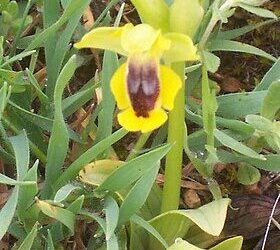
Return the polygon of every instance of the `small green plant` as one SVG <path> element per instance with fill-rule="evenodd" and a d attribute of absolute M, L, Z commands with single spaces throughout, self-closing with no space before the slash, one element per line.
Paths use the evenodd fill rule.
<path fill-rule="evenodd" d="M 19 16 L 19 10 L 18 3 L 15 1 L 5 0 L 1 0 L 0 3 L 0 36 L 4 36 L 6 37 L 15 35 L 17 31 L 21 28 L 21 26 L 25 27 L 31 23 L 32 21 L 32 17 L 27 15 L 26 19 Z"/>

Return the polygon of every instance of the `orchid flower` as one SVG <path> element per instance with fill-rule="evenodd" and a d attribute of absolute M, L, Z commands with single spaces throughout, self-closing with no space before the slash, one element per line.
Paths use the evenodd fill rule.
<path fill-rule="evenodd" d="M 166 122 L 168 117 L 166 112 L 173 109 L 174 100 L 178 91 L 182 85 L 180 78 L 172 69 L 165 65 L 175 62 L 182 61 L 193 61 L 198 60 L 197 50 L 189 36 L 178 33 L 162 33 L 160 29 L 158 30 L 147 24 L 141 24 L 134 26 L 130 23 L 122 27 L 103 27 L 94 29 L 83 37 L 81 41 L 75 44 L 75 48 L 96 48 L 108 50 L 116 52 L 121 55 L 127 57 L 127 61 L 119 67 L 113 76 L 110 83 L 111 90 L 116 100 L 117 105 L 120 111 L 118 115 L 118 121 L 127 131 L 140 131 L 143 133 L 149 132 L 159 127 Z M 166 63 L 163 66 L 162 62 Z"/>

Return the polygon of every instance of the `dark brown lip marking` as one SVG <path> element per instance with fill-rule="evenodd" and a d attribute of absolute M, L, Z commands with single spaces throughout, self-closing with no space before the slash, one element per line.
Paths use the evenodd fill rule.
<path fill-rule="evenodd" d="M 129 97 L 134 111 L 135 111 L 137 117 L 145 117 L 145 118 L 149 116 L 148 112 L 154 109 L 159 93 L 160 87 L 158 75 L 158 70 L 156 62 L 150 61 L 144 64 L 133 61 L 130 61 L 128 65 L 128 69 L 126 81 L 126 85 L 127 83 Z"/>

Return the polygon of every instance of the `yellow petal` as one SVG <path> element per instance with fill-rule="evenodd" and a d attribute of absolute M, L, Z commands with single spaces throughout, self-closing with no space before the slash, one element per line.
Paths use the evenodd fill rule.
<path fill-rule="evenodd" d="M 160 76 L 161 86 L 160 95 L 163 107 L 168 110 L 172 110 L 174 105 L 174 101 L 178 91 L 182 86 L 182 82 L 180 78 L 173 70 L 168 67 L 161 65 L 160 68 Z"/>
<path fill-rule="evenodd" d="M 156 109 L 158 110 L 154 110 L 150 112 L 149 113 L 149 117 L 147 118 L 142 118 L 143 120 L 143 124 L 141 130 L 142 133 L 144 133 L 148 132 L 153 131 L 153 130 L 158 128 L 165 123 L 168 118 L 168 117 L 165 111 L 161 109 Z"/>
<path fill-rule="evenodd" d="M 118 108 L 122 110 L 128 108 L 130 104 L 126 86 L 126 80 L 125 82 L 126 77 L 126 73 L 127 63 L 125 63 L 121 65 L 114 74 L 111 80 L 110 84 L 111 90 L 116 100 Z"/>
<path fill-rule="evenodd" d="M 142 117 L 137 117 L 133 109 L 130 108 L 118 114 L 118 120 L 121 126 L 125 128 L 126 130 L 134 132 L 139 131 L 143 132 L 141 133 L 146 133 L 158 128 L 159 127 L 163 124 L 164 124 L 168 117 L 167 116 L 166 112 L 161 109 L 154 110 L 149 112 L 149 117 L 146 118 Z"/>
<path fill-rule="evenodd" d="M 149 51 L 157 39 L 160 34 L 160 30 L 155 30 L 154 28 L 147 24 L 140 24 L 133 27 L 134 28 L 129 27 L 124 29 L 121 38 L 121 43 L 123 48 L 131 54 L 141 53 L 142 52 Z"/>
<path fill-rule="evenodd" d="M 83 37 L 81 41 L 75 44 L 74 43 L 74 47 L 78 49 L 85 48 L 95 48 L 114 51 L 122 55 L 127 55 L 127 54 L 126 50 L 122 47 L 121 42 L 121 36 L 125 27 L 126 26 L 122 27 L 103 27 L 94 29 L 85 35 Z"/>
<path fill-rule="evenodd" d="M 164 61 L 169 63 L 183 61 L 194 61 L 199 60 L 199 56 L 197 54 L 197 49 L 194 45 L 191 38 L 183 34 L 177 33 L 168 33 L 163 36 L 171 41 L 171 45 L 169 49 L 164 53 L 163 57 Z"/>

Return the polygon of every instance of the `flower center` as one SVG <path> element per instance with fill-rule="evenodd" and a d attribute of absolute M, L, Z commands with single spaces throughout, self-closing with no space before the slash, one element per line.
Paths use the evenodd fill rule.
<path fill-rule="evenodd" d="M 141 61 L 135 60 L 129 60 L 128 67 L 127 78 L 126 76 L 127 83 L 126 81 L 129 96 L 133 109 L 137 117 L 141 116 L 145 118 L 149 116 L 149 111 L 154 110 L 156 102 L 159 96 L 160 87 L 158 73 L 158 68 L 157 63 L 153 60 L 145 60 Z"/>

